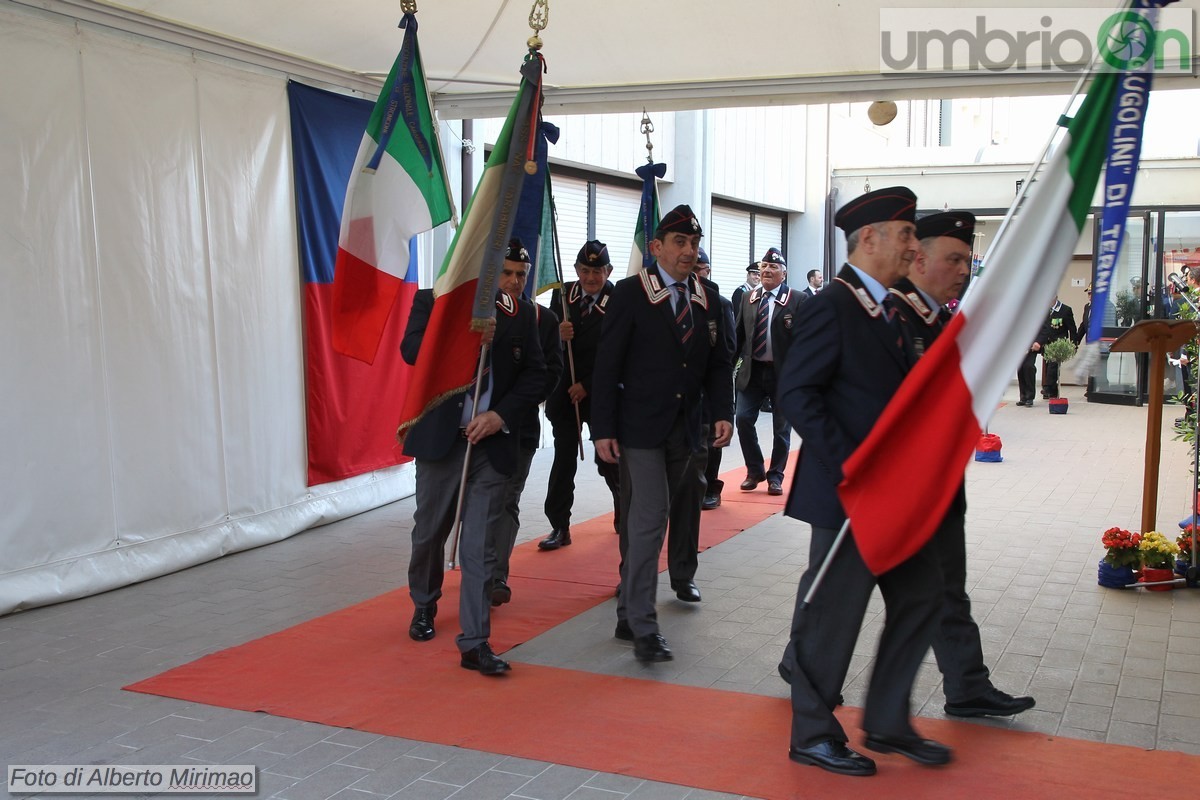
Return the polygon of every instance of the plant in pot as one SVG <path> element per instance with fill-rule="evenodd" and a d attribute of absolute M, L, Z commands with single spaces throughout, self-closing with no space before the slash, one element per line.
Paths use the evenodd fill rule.
<path fill-rule="evenodd" d="M 1189 524 L 1183 528 L 1176 540 L 1176 544 L 1179 549 L 1179 553 L 1175 563 L 1175 572 L 1180 575 L 1186 575 L 1188 568 L 1191 564 L 1193 526 Z M 1197 532 L 1198 544 L 1200 544 L 1200 530 Z"/>
<path fill-rule="evenodd" d="M 1137 550 L 1141 557 L 1142 567 L 1138 580 L 1142 583 L 1150 583 L 1173 580 L 1175 561 L 1180 551 L 1177 543 L 1160 532 L 1150 531 L 1141 535 Z M 1155 591 L 1164 591 L 1174 588 L 1173 582 L 1162 585 L 1145 587 Z"/>
<path fill-rule="evenodd" d="M 1077 351 L 1076 345 L 1068 338 L 1059 338 L 1047 343 L 1043 351 L 1043 357 L 1046 362 L 1060 364 L 1073 358 Z M 1048 401 L 1048 406 L 1050 414 L 1066 414 L 1068 407 L 1068 400 L 1064 398 L 1053 398 Z"/>
<path fill-rule="evenodd" d="M 1136 322 L 1140 312 L 1138 300 L 1129 290 L 1121 290 L 1116 294 L 1114 302 L 1117 326 L 1131 326 Z"/>
<path fill-rule="evenodd" d="M 1139 550 L 1141 535 L 1115 526 L 1102 533 L 1102 543 L 1106 550 L 1106 555 L 1098 564 L 1098 584 L 1110 588 L 1125 588 L 1136 581 L 1135 568 L 1142 562 Z"/>

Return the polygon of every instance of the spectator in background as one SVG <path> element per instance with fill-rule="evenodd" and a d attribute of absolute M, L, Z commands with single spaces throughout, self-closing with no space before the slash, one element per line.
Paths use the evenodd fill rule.
<path fill-rule="evenodd" d="M 1077 346 L 1082 344 L 1086 340 L 1088 329 L 1090 324 L 1092 285 L 1090 282 L 1085 290 L 1087 298 L 1083 309 L 1074 341 Z"/>
<path fill-rule="evenodd" d="M 730 299 L 733 309 L 736 311 L 740 306 L 741 299 L 744 293 L 752 290 L 760 284 L 760 270 L 759 263 L 756 261 L 750 264 L 746 270 L 746 279 L 744 283 L 735 289 Z"/>
<path fill-rule="evenodd" d="M 1044 325 L 1042 334 L 1039 338 L 1043 343 L 1043 347 L 1063 338 L 1073 341 L 1077 338 L 1077 331 L 1073 309 L 1061 301 L 1056 295 Z M 1042 379 L 1042 397 L 1046 399 L 1059 397 L 1059 364 L 1046 359 L 1043 352 Z"/>
<path fill-rule="evenodd" d="M 807 278 L 808 286 L 804 289 L 804 293 L 810 297 L 814 296 L 822 290 L 824 281 L 823 275 L 819 269 L 811 269 L 807 274 Z"/>

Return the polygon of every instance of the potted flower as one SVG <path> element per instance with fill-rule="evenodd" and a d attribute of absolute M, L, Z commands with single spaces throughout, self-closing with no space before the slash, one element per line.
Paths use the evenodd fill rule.
<path fill-rule="evenodd" d="M 1138 551 L 1141 557 L 1142 565 L 1138 582 L 1147 583 L 1173 580 L 1175 561 L 1180 551 L 1178 545 L 1160 532 L 1150 531 L 1141 536 L 1138 546 Z M 1145 587 L 1155 591 L 1165 591 L 1174 588 L 1173 582 L 1162 585 Z"/>
<path fill-rule="evenodd" d="M 1098 564 L 1098 584 L 1110 588 L 1125 588 L 1136 581 L 1134 568 L 1142 562 L 1139 547 L 1141 538 L 1139 534 L 1113 526 L 1102 534 L 1102 543 L 1106 550 L 1106 555 Z"/>
<path fill-rule="evenodd" d="M 1042 351 L 1043 357 L 1046 362 L 1060 364 L 1069 360 L 1075 356 L 1077 348 L 1074 342 L 1069 338 L 1059 338 L 1048 343 Z M 1048 400 L 1049 414 L 1066 414 L 1068 409 L 1068 399 L 1063 397 L 1058 397 Z"/>
<path fill-rule="evenodd" d="M 1191 563 L 1192 543 L 1192 538 L 1193 526 L 1190 524 L 1185 526 L 1177 538 L 1176 544 L 1179 549 L 1179 554 L 1175 563 L 1175 572 L 1180 575 L 1186 575 L 1187 570 Z"/>

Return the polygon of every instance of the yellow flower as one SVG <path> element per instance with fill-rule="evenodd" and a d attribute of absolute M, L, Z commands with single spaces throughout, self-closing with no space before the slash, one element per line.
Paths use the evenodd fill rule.
<path fill-rule="evenodd" d="M 1143 566 L 1153 568 L 1169 568 L 1173 566 L 1176 557 L 1179 553 L 1179 548 L 1177 544 L 1166 537 L 1163 533 L 1156 531 L 1151 531 L 1143 534 L 1138 547 Z"/>

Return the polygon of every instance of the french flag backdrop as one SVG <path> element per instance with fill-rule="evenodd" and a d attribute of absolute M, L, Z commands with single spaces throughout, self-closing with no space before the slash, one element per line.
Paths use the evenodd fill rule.
<path fill-rule="evenodd" d="M 417 286 L 415 237 L 412 244 L 409 272 L 386 326 L 375 363 L 370 365 L 335 352 L 332 346 L 332 292 L 341 216 L 351 171 L 374 103 L 290 82 L 288 86 L 300 265 L 303 291 L 308 479 L 310 486 L 339 480 L 406 461 L 396 440 L 398 418 L 411 368 L 401 360 L 399 348 Z"/>

